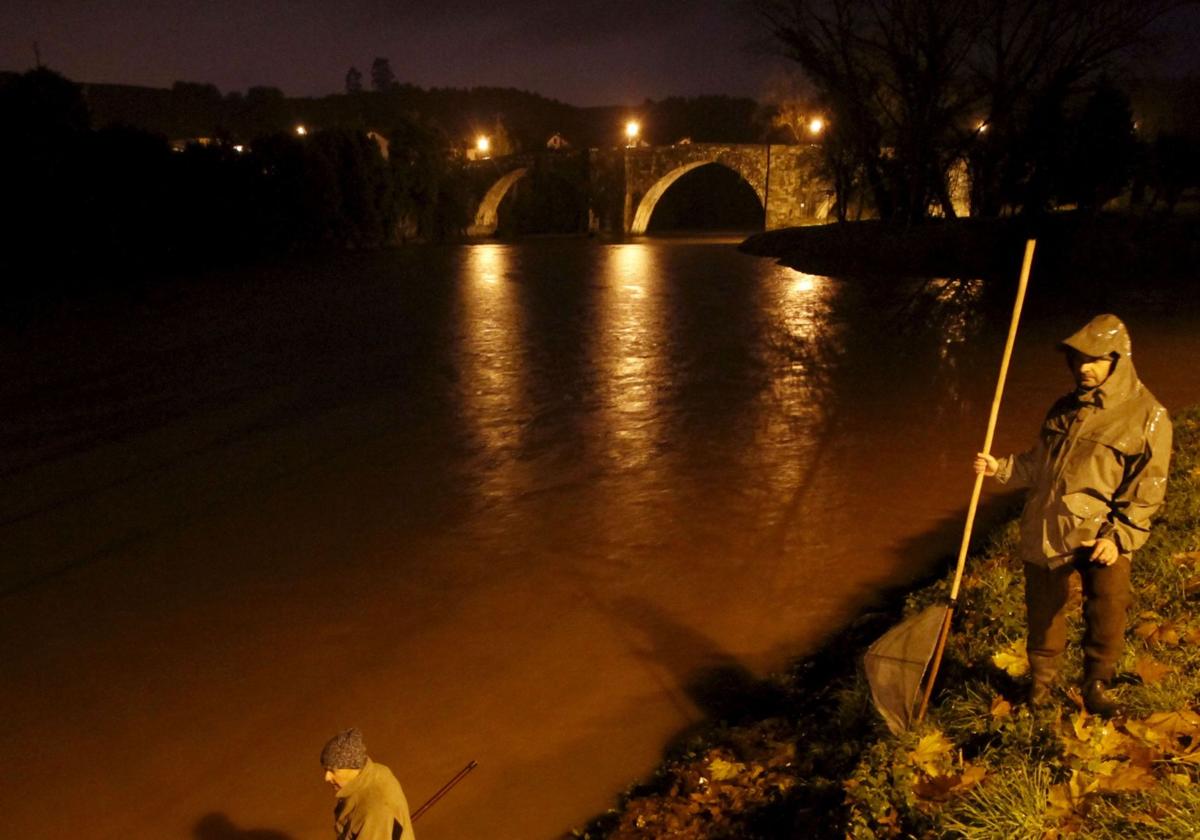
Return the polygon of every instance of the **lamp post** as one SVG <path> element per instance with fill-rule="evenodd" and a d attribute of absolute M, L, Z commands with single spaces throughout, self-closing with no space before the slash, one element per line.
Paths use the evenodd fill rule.
<path fill-rule="evenodd" d="M 486 136 L 482 135 L 477 138 L 475 148 L 477 159 L 488 159 L 490 156 L 490 139 Z"/>
<path fill-rule="evenodd" d="M 630 120 L 626 123 L 625 132 L 627 140 L 627 148 L 631 148 L 637 145 L 640 132 L 640 123 L 636 120 Z"/>
<path fill-rule="evenodd" d="M 625 184 L 623 210 L 623 234 L 630 234 L 633 220 L 632 191 L 632 176 L 630 162 L 630 149 L 636 147 L 640 131 L 640 124 L 636 119 L 631 119 L 625 124 L 626 146 L 624 158 Z"/>

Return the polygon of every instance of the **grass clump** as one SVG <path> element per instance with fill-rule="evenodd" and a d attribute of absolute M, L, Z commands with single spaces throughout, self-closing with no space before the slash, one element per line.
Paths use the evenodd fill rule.
<path fill-rule="evenodd" d="M 824 838 L 972 838 L 1127 840 L 1131 838 L 1196 838 L 1200 833 L 1200 619 L 1195 612 L 1200 593 L 1200 407 L 1175 417 L 1175 448 L 1168 495 L 1149 542 L 1133 559 L 1134 602 L 1115 695 L 1127 713 L 1108 722 L 1088 715 L 1075 688 L 1060 689 L 1055 704 L 1034 714 L 1022 701 L 1027 688 L 1023 591 L 1015 521 L 1001 527 L 969 563 L 935 695 L 925 722 L 914 731 L 892 737 L 874 710 L 859 662 L 866 646 L 900 617 L 900 609 L 864 616 L 821 651 L 766 684 L 754 686 L 740 710 L 676 747 L 649 781 L 626 792 L 617 808 L 572 833 L 577 838 Z M 946 600 L 950 581 L 939 580 L 905 597 L 905 614 Z M 1064 686 L 1080 678 L 1078 609 L 1073 611 L 1072 641 L 1063 670 Z"/>

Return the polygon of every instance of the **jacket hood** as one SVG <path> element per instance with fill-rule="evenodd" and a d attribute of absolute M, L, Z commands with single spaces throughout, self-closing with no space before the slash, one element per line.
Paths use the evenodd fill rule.
<path fill-rule="evenodd" d="M 1128 358 L 1131 354 L 1131 342 L 1125 325 L 1113 314 L 1103 314 L 1095 317 L 1078 331 L 1061 342 L 1060 347 L 1074 349 L 1088 356 L 1099 357 L 1114 355 Z"/>
<path fill-rule="evenodd" d="M 1073 349 L 1088 356 L 1097 357 L 1111 356 L 1114 360 L 1112 371 L 1103 384 L 1097 389 L 1108 401 L 1122 401 L 1140 391 L 1142 387 L 1133 365 L 1131 340 L 1127 329 L 1121 320 L 1112 314 L 1103 314 L 1095 317 L 1078 331 L 1061 342 L 1060 349 Z"/>

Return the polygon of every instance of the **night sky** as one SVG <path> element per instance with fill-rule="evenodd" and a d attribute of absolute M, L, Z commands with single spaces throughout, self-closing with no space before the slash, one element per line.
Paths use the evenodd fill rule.
<path fill-rule="evenodd" d="M 368 77 L 373 57 L 387 56 L 398 80 L 424 86 L 499 86 L 526 89 L 576 105 L 635 104 L 647 98 L 715 93 L 760 97 L 782 64 L 766 55 L 760 35 L 738 0 L 625 0 L 482 2 L 478 0 L 241 0 L 6 0 L 0 7 L 0 70 L 24 70 L 33 64 L 33 41 L 39 41 L 43 63 L 77 80 L 167 87 L 176 80 L 211 82 L 225 92 L 257 85 L 277 86 L 289 95 L 318 95 L 342 91 L 346 70 L 354 64 Z M 1172 76 L 1196 71 L 1196 44 L 1200 44 L 1200 12 L 1195 7 L 1177 12 L 1157 29 L 1176 45 L 1160 44 L 1142 56 L 1142 68 L 1151 72 L 1155 61 Z"/>
<path fill-rule="evenodd" d="M 261 84 L 280 87 L 289 95 L 317 95 L 342 91 L 347 67 L 355 65 L 368 77 L 374 56 L 388 57 L 398 80 L 424 86 L 509 86 L 533 91 L 577 105 L 632 104 L 647 98 L 708 93 L 759 95 L 773 62 L 749 46 L 756 32 L 729 0 L 605 0 L 601 2 L 480 2 L 476 0 L 344 0 L 340 3 L 317 0 L 143 0 L 134 3 L 117 0 L 6 0 L 0 7 L 0 69 L 23 70 L 33 63 L 32 41 L 38 40 L 44 63 L 77 80 L 167 86 L 176 80 L 212 82 L 224 92 Z"/>

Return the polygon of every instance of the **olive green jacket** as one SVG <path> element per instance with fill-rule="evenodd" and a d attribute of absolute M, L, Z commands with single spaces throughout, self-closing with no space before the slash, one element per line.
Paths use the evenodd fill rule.
<path fill-rule="evenodd" d="M 1073 348 L 1089 356 L 1112 356 L 1115 363 L 1107 379 L 1097 389 L 1078 389 L 1055 402 L 1047 414 L 1036 445 L 1027 452 L 1000 459 L 996 479 L 1032 487 L 1021 518 L 1021 551 L 1025 560 L 1054 568 L 1068 562 L 1073 551 L 1098 538 L 1111 539 L 1125 556 L 1142 546 L 1148 536 L 1151 519 L 1160 506 L 1165 494 L 1173 431 L 1168 414 L 1136 376 L 1127 329 L 1114 315 L 1101 315 L 1061 344 L 1062 349 Z"/>
<path fill-rule="evenodd" d="M 336 793 L 337 800 L 334 809 L 335 834 L 338 840 L 413 840 L 414 836 L 407 802 L 400 785 L 388 767 L 368 759 L 361 772 Z"/>

